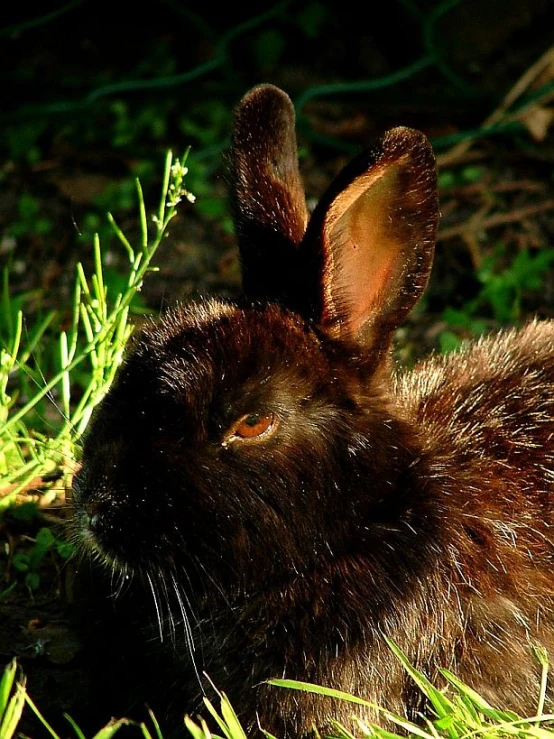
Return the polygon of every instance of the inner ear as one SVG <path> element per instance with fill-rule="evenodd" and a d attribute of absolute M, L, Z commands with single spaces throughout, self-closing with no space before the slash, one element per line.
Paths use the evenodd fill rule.
<path fill-rule="evenodd" d="M 353 340 L 377 352 L 387 352 L 393 333 L 421 296 L 427 283 L 432 263 L 438 220 L 435 162 L 431 149 L 424 135 L 411 129 L 399 128 L 388 132 L 376 145 L 361 155 L 342 171 L 321 200 L 310 222 L 302 247 L 308 286 L 306 294 L 312 302 L 310 308 L 313 317 L 325 330 L 338 338 Z"/>
<path fill-rule="evenodd" d="M 322 322 L 330 327 L 338 318 L 347 321 L 346 331 L 355 336 L 360 335 L 367 320 L 392 301 L 399 288 L 398 282 L 402 279 L 403 265 L 395 264 L 395 245 L 401 236 L 396 233 L 402 214 L 395 212 L 396 199 L 395 194 L 398 188 L 399 166 L 391 166 L 375 173 L 370 173 L 358 177 L 349 189 L 339 195 L 330 207 L 323 225 L 323 242 L 334 246 L 327 254 L 323 284 L 326 292 Z"/>

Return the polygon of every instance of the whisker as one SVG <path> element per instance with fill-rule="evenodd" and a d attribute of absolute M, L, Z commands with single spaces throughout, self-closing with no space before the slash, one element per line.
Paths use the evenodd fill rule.
<path fill-rule="evenodd" d="M 158 595 L 153 581 L 151 575 L 147 571 L 146 578 L 149 584 L 152 594 L 156 611 L 159 634 L 160 640 L 163 644 L 164 639 L 162 621 L 161 611 L 160 606 L 158 599 Z"/>
<path fill-rule="evenodd" d="M 173 572 L 171 572 L 171 579 L 173 587 L 179 606 L 182 616 L 185 635 L 185 640 L 195 675 L 203 695 L 205 692 L 198 668 L 195 656 L 195 648 L 193 632 L 190 620 L 187 614 L 183 597 L 193 616 L 190 606 L 190 601 L 186 595 L 179 587 Z M 197 624 L 199 622 L 195 617 Z"/>
<path fill-rule="evenodd" d="M 180 610 L 182 617 L 186 643 L 190 653 L 193 654 L 195 650 L 192 628 L 190 622 L 190 620 L 186 611 L 185 604 L 183 597 L 183 595 L 190 610 L 190 604 L 188 599 L 184 593 L 182 594 L 173 573 L 171 573 L 171 580 Z"/>
<path fill-rule="evenodd" d="M 165 598 L 168 614 L 167 620 L 169 624 L 171 642 L 175 647 L 176 639 L 176 633 L 175 622 L 170 604 L 169 592 L 168 591 L 167 583 L 164 577 L 160 574 L 157 579 L 161 585 Z"/>

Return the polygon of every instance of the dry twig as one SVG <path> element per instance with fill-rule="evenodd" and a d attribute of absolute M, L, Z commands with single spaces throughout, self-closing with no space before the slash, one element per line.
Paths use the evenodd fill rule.
<path fill-rule="evenodd" d="M 503 213 L 496 213 L 487 217 L 483 217 L 482 211 L 471 218 L 458 225 L 439 230 L 438 239 L 444 241 L 458 236 L 463 237 L 470 233 L 477 235 L 479 231 L 484 231 L 497 226 L 524 220 L 541 212 L 550 210 L 554 210 L 554 199 L 552 199 Z"/>
<path fill-rule="evenodd" d="M 501 103 L 483 122 L 482 128 L 487 128 L 503 120 L 516 120 L 525 114 L 525 109 L 509 115 L 509 110 L 516 100 L 521 97 L 544 72 L 550 65 L 554 65 L 554 46 L 552 46 L 530 67 L 526 71 L 509 91 Z M 451 165 L 458 162 L 473 144 L 473 139 L 467 139 L 436 158 L 439 166 Z M 542 102 L 549 100 L 553 97 L 554 93 L 549 93 Z M 532 104 L 536 105 L 537 101 Z"/>

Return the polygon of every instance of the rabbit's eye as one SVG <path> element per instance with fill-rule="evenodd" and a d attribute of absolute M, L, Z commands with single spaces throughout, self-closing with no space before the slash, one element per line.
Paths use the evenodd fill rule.
<path fill-rule="evenodd" d="M 270 413 L 264 414 L 253 413 L 242 416 L 230 429 L 225 441 L 227 443 L 233 440 L 250 440 L 255 441 L 272 434 L 277 426 L 277 420 L 274 414 Z"/>

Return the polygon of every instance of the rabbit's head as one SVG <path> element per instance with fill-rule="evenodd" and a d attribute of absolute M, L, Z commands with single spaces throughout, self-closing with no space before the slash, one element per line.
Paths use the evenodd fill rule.
<path fill-rule="evenodd" d="M 178 308 L 140 332 L 115 383 L 96 414 L 85 441 L 83 465 L 75 484 L 76 523 L 81 539 L 106 561 L 140 573 L 186 570 L 188 581 L 207 577 L 245 589 L 267 579 L 301 571 L 314 559 L 347 547 L 368 510 L 376 510 L 375 519 L 390 517 L 401 503 L 387 495 L 410 466 L 404 463 L 411 442 L 388 392 L 392 334 L 423 293 L 431 266 L 438 216 L 434 158 L 424 135 L 406 128 L 392 129 L 337 176 L 310 217 L 307 212 L 298 166 L 292 102 L 281 90 L 266 84 L 250 91 L 238 106 L 230 155 L 232 200 L 242 268 L 244 295 L 237 301 L 212 299 Z"/>

